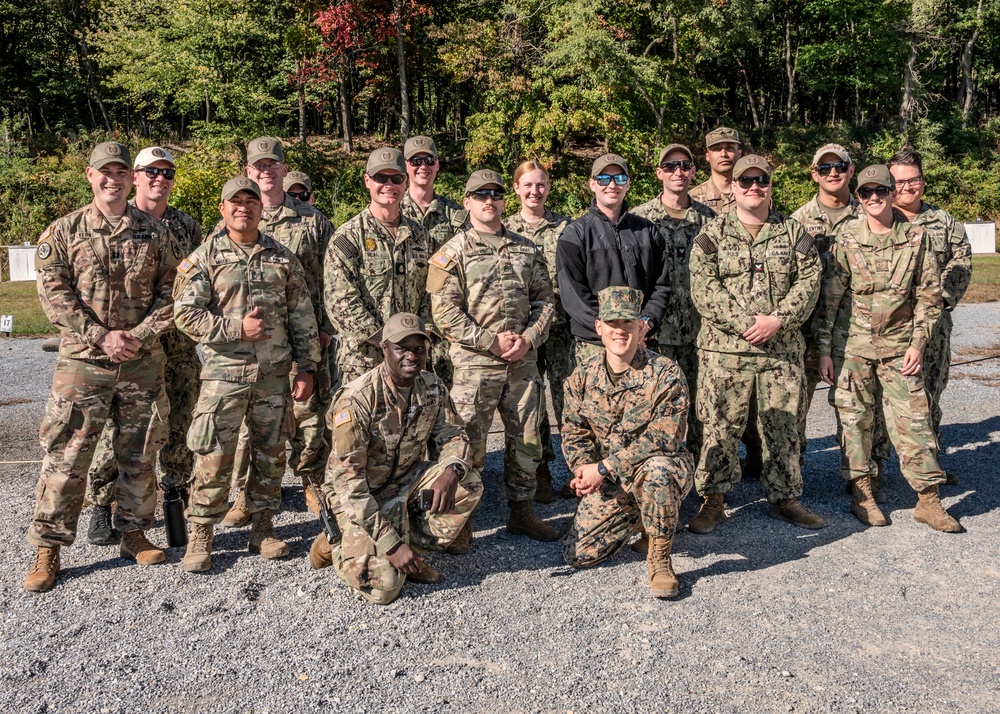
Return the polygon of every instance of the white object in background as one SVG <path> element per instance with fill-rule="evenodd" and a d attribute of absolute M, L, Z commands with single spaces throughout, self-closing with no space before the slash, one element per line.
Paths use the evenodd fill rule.
<path fill-rule="evenodd" d="M 996 254 L 996 223 L 989 221 L 975 221 L 965 223 L 966 232 L 971 245 L 973 254 Z"/>
<path fill-rule="evenodd" d="M 0 332 L 8 333 L 8 337 L 12 333 L 13 327 L 13 315 L 0 315 Z"/>
<path fill-rule="evenodd" d="M 35 273 L 34 260 L 37 249 L 29 244 L 28 246 L 12 246 L 8 248 L 8 253 L 10 269 L 10 281 L 35 281 L 36 277 Z"/>

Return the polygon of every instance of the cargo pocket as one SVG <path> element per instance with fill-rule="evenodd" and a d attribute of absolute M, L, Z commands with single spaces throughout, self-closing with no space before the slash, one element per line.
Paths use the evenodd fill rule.
<path fill-rule="evenodd" d="M 57 445 L 65 445 L 72 436 L 72 432 L 83 425 L 83 415 L 78 409 L 74 420 L 74 402 L 60 398 L 50 397 L 47 403 L 45 417 L 40 428 L 39 441 L 41 447 L 47 454 Z"/>
<path fill-rule="evenodd" d="M 188 449 L 197 454 L 207 454 L 221 449 L 218 437 L 218 432 L 216 420 L 216 412 L 221 399 L 220 395 L 202 395 L 199 399 L 192 416 L 192 421 L 188 431 L 186 442 Z"/>
<path fill-rule="evenodd" d="M 280 405 L 276 404 L 273 408 L 275 412 L 275 419 L 270 424 L 268 429 L 261 435 L 260 447 L 266 450 L 271 449 L 287 441 L 295 434 L 296 424 L 293 402 L 289 394 L 273 395 L 276 402 L 278 398 L 282 399 Z M 280 409 L 281 414 L 277 413 Z"/>
<path fill-rule="evenodd" d="M 341 542 L 341 561 L 339 569 L 339 573 L 346 583 L 355 589 L 360 590 L 371 587 L 370 565 L 376 551 L 374 542 L 368 537 L 359 533 L 352 533 L 349 535 L 345 534 Z"/>
<path fill-rule="evenodd" d="M 143 454 L 147 458 L 152 456 L 167 444 L 170 432 L 168 419 L 170 408 L 168 397 L 164 393 L 152 403 L 152 412 L 147 430 Z"/>

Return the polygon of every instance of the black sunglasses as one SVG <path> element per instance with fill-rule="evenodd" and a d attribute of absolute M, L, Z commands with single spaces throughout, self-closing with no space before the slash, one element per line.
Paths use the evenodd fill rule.
<path fill-rule="evenodd" d="M 166 180 L 174 180 L 176 173 L 176 169 L 170 168 L 144 167 L 141 170 L 145 173 L 148 178 L 153 179 L 162 174 Z"/>
<path fill-rule="evenodd" d="M 382 173 L 377 173 L 373 175 L 369 175 L 372 180 L 379 184 L 384 184 L 388 182 L 392 183 L 394 185 L 400 185 L 404 183 L 407 177 L 405 175 L 399 174 L 390 175 Z"/>
<path fill-rule="evenodd" d="M 289 196 L 297 199 L 302 202 L 308 202 L 312 195 L 312 191 L 301 191 L 297 192 L 287 192 Z"/>
<path fill-rule="evenodd" d="M 837 170 L 838 174 L 844 174 L 849 168 L 851 164 L 848 162 L 839 161 L 839 162 L 818 164 L 814 168 L 819 175 L 825 177 L 829 175 L 833 169 Z"/>
<path fill-rule="evenodd" d="M 880 197 L 885 198 L 889 196 L 891 192 L 890 187 L 880 186 L 875 187 L 866 187 L 858 188 L 857 193 L 862 200 L 870 199 L 873 195 L 877 195 Z"/>
<path fill-rule="evenodd" d="M 672 173 L 681 168 L 684 171 L 689 171 L 695 166 L 692 160 L 677 160 L 675 161 L 665 161 L 660 164 L 659 167 L 668 173 Z"/>
<path fill-rule="evenodd" d="M 765 174 L 750 177 L 742 176 L 737 179 L 738 184 L 742 189 L 747 190 L 751 188 L 755 183 L 762 188 L 768 186 L 770 183 L 770 177 Z"/>
<path fill-rule="evenodd" d="M 470 192 L 468 195 L 473 197 L 481 201 L 485 201 L 488 198 L 498 201 L 504 200 L 505 195 L 505 191 L 501 189 L 491 189 L 483 188 L 485 189 L 480 189 Z"/>
<path fill-rule="evenodd" d="M 422 164 L 429 167 L 434 166 L 437 162 L 437 158 L 430 156 L 415 156 L 407 160 L 407 163 L 414 168 L 421 166 Z"/>
<path fill-rule="evenodd" d="M 600 174 L 594 177 L 594 179 L 598 184 L 600 186 L 604 187 L 609 185 L 612 180 L 619 186 L 623 186 L 627 183 L 629 178 L 626 173 L 612 175 L 606 174 Z"/>

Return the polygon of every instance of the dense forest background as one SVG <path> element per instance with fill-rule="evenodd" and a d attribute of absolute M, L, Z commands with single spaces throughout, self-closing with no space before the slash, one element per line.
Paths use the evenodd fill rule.
<path fill-rule="evenodd" d="M 1000 0 L 434 0 L 357 0 L 330 5 L 312 0 L 33 0 L 27 3 L 0 0 L 0 244 L 32 242 L 49 221 L 89 200 L 82 172 L 92 144 L 114 137 L 137 149 L 156 141 L 176 150 L 180 169 L 173 202 L 206 223 L 215 222 L 219 186 L 242 168 L 244 142 L 263 133 L 284 137 L 291 167 L 312 174 L 321 207 L 340 224 L 367 202 L 360 176 L 367 150 L 382 143 L 400 144 L 407 135 L 424 132 L 437 138 L 444 160 L 440 188 L 457 198 L 467 171 L 488 165 L 509 176 L 518 161 L 534 157 L 553 167 L 553 208 L 575 215 L 587 206 L 586 176 L 592 156 L 609 149 L 623 154 L 633 163 L 633 204 L 657 194 L 652 168 L 659 146 L 678 139 L 701 153 L 704 132 L 723 122 L 742 131 L 745 147 L 766 154 L 775 164 L 777 206 L 789 212 L 814 193 L 807 169 L 814 148 L 832 139 L 848 145 L 857 164 L 886 158 L 908 142 L 925 153 L 930 198 L 968 220 L 1000 216 L 1000 71 Z"/>

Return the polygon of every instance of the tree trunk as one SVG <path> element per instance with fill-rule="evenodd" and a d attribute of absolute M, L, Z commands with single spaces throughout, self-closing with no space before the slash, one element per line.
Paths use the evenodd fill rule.
<path fill-rule="evenodd" d="M 89 56 L 89 49 L 86 41 L 85 36 L 81 35 L 78 44 L 82 63 L 87 73 L 89 89 L 94 100 L 97 104 L 106 130 L 110 133 L 111 127 L 109 117 L 102 99 L 92 63 Z"/>
<path fill-rule="evenodd" d="M 296 74 L 298 119 L 298 139 L 300 144 L 305 144 L 307 136 L 307 112 L 304 87 L 303 81 L 299 75 L 300 67 L 300 61 L 296 59 L 294 65 Z"/>
<path fill-rule="evenodd" d="M 964 100 L 962 110 L 962 128 L 967 128 L 968 120 L 974 103 L 974 87 L 972 73 L 972 54 L 974 45 L 981 31 L 981 22 L 983 7 L 983 0 L 979 0 L 976 13 L 976 25 L 972 35 L 964 47 L 961 59 L 961 64 L 964 92 Z"/>
<path fill-rule="evenodd" d="M 909 55 L 904 69 L 903 96 L 899 111 L 900 131 L 906 133 L 913 118 L 916 104 L 915 95 L 915 89 L 917 78 L 916 66 L 917 54 L 917 46 L 916 39 L 911 37 L 909 44 Z"/>
<path fill-rule="evenodd" d="M 786 74 L 788 82 L 788 90 L 785 115 L 786 124 L 791 124 L 793 116 L 793 105 L 799 50 L 797 47 L 793 56 L 791 42 L 791 20 L 786 18 L 785 37 L 785 58 Z"/>
<path fill-rule="evenodd" d="M 346 153 L 353 153 L 353 143 L 351 130 L 350 115 L 347 96 L 348 92 L 346 77 L 346 73 L 342 72 L 339 78 L 338 93 L 338 100 L 340 111 L 343 141 L 343 146 Z"/>
<path fill-rule="evenodd" d="M 753 125 L 755 130 L 759 130 L 761 126 L 758 112 L 752 89 L 747 72 L 741 60 L 737 56 L 737 63 L 744 79 L 746 93 L 748 102 L 751 110 Z"/>
<path fill-rule="evenodd" d="M 402 0 L 394 0 L 394 19 L 397 38 L 397 54 L 399 69 L 399 77 L 401 104 L 401 127 L 402 141 L 405 142 L 409 137 L 412 125 L 412 112 L 409 100 L 409 90 L 406 72 L 402 12 Z"/>

